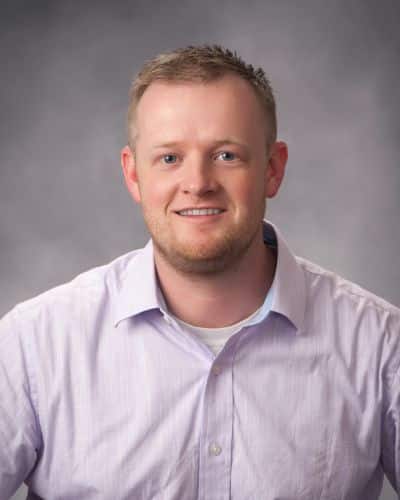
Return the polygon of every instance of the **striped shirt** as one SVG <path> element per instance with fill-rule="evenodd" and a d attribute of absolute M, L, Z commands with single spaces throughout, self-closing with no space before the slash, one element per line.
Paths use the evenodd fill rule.
<path fill-rule="evenodd" d="M 334 274 L 292 254 L 278 230 L 272 224 L 264 222 L 264 242 L 276 248 L 278 254 L 271 305 L 231 336 L 216 355 L 198 336 L 191 334 L 169 314 L 157 283 L 151 240 L 145 247 L 78 276 L 74 280 L 15 307 L 0 323 L 0 499 L 8 499 L 23 481 L 28 485 L 30 498 L 53 500 L 230 500 L 377 500 L 385 472 L 394 487 L 400 492 L 400 310 Z"/>

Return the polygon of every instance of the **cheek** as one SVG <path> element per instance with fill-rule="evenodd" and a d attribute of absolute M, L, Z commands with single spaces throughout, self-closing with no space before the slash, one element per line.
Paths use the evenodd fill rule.
<path fill-rule="evenodd" d="M 243 178 L 239 179 L 235 184 L 231 191 L 233 196 L 240 203 L 249 208 L 260 205 L 260 201 L 265 200 L 264 178 L 260 176 L 254 177 L 243 176 Z"/>
<path fill-rule="evenodd" d="M 163 179 L 158 176 L 153 176 L 146 179 L 142 184 L 141 189 L 142 203 L 146 205 L 151 209 L 159 208 L 169 204 L 173 196 L 174 192 L 174 188 L 172 183 L 167 179 Z"/>

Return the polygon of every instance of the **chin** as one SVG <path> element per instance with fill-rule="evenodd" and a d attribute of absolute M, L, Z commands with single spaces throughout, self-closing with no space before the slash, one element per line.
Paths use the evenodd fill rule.
<path fill-rule="evenodd" d="M 233 242 L 229 239 L 225 239 L 210 245 L 210 241 L 204 245 L 197 244 L 193 241 L 186 245 L 182 244 L 169 245 L 168 247 L 155 243 L 160 253 L 163 257 L 172 267 L 181 272 L 189 274 L 214 274 L 221 273 L 235 266 L 245 254 L 251 243 L 244 245 L 242 241 Z"/>
<path fill-rule="evenodd" d="M 188 274 L 204 275 L 209 274 L 216 274 L 221 273 L 232 267 L 231 259 L 224 256 L 214 257 L 206 257 L 196 258 L 183 254 L 174 253 L 174 254 L 163 255 L 171 266 L 178 271 Z"/>

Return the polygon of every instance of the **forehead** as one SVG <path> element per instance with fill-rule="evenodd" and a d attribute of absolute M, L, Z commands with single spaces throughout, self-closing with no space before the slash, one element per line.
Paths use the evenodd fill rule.
<path fill-rule="evenodd" d="M 251 130 L 255 126 L 259 129 L 265 129 L 265 114 L 259 98 L 252 86 L 245 80 L 235 75 L 226 75 L 218 79 L 208 82 L 171 82 L 161 81 L 153 82 L 145 91 L 137 106 L 136 119 L 136 127 L 138 136 L 150 136 L 156 139 L 157 136 L 190 135 L 194 137 L 220 134 L 222 129 L 227 133 L 243 135 L 255 132 Z"/>

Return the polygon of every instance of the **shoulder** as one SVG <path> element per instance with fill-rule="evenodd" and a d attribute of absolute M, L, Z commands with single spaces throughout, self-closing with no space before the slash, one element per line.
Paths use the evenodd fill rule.
<path fill-rule="evenodd" d="M 81 273 L 68 282 L 59 285 L 18 304 L 7 314 L 3 317 L 2 322 L 16 322 L 20 324 L 44 322 L 52 321 L 64 324 L 75 319 L 85 310 L 91 309 L 94 313 L 96 309 L 106 307 L 113 299 L 123 280 L 128 266 L 133 261 L 140 250 L 133 250 L 104 265 L 93 268 Z"/>
<path fill-rule="evenodd" d="M 374 369 L 382 373 L 382 377 L 386 380 L 391 380 L 400 367 L 400 309 L 377 295 L 329 270 L 323 268 L 305 259 L 296 257 L 298 264 L 304 273 L 306 288 L 306 330 L 315 334 L 329 345 L 330 352 L 336 352 L 342 363 L 350 367 L 357 360 L 358 365 L 364 367 L 365 373 L 372 373 Z"/>
<path fill-rule="evenodd" d="M 398 358 L 400 363 L 400 309 L 386 300 L 369 291 L 355 283 L 337 274 L 303 258 L 295 257 L 299 265 L 303 269 L 306 287 L 306 315 L 309 326 L 329 331 L 336 340 L 348 342 L 365 343 L 376 349 L 387 349 L 398 352 Z"/>
<path fill-rule="evenodd" d="M 359 310 L 359 308 L 375 310 L 378 314 L 392 314 L 400 317 L 400 309 L 386 300 L 382 298 L 353 282 L 332 271 L 326 269 L 312 262 L 301 257 L 296 257 L 296 261 L 302 269 L 304 273 L 308 295 L 316 300 L 319 297 L 328 299 L 327 306 L 334 305 L 339 308 L 342 307 L 347 307 L 351 310 Z"/>

